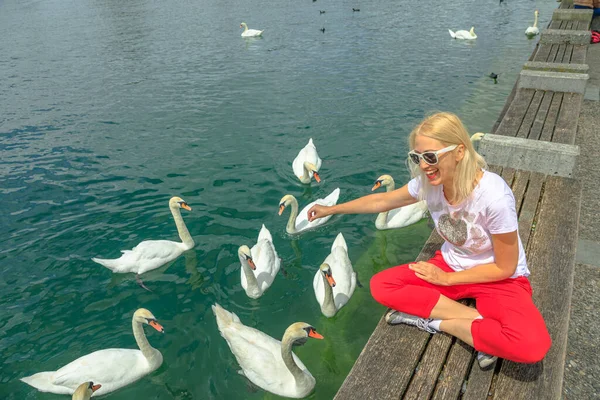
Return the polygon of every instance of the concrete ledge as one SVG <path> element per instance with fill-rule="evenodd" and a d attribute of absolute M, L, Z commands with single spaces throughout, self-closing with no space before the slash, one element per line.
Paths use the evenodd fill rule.
<path fill-rule="evenodd" d="M 529 70 L 548 71 L 558 72 L 573 73 L 580 73 L 584 74 L 588 72 L 589 68 L 587 64 L 578 64 L 556 63 L 529 61 L 524 64 L 523 69 Z"/>
<path fill-rule="evenodd" d="M 585 93 L 586 85 L 590 75 L 581 73 L 557 72 L 550 71 L 528 70 L 525 69 L 521 71 L 518 84 L 519 88 L 542 90 L 547 90 L 559 92 Z"/>
<path fill-rule="evenodd" d="M 546 29 L 541 32 L 540 44 L 562 44 L 585 45 L 589 45 L 591 37 L 591 32 L 586 30 L 572 30 L 550 29 Z"/>
<path fill-rule="evenodd" d="M 491 134 L 485 134 L 479 144 L 478 152 L 484 157 L 489 164 L 538 172 L 553 176 L 574 177 L 576 160 L 579 153 L 579 146 L 563 144 Z"/>
<path fill-rule="evenodd" d="M 593 15 L 593 10 L 589 9 L 554 9 L 552 20 L 571 20 L 584 21 L 591 22 Z"/>

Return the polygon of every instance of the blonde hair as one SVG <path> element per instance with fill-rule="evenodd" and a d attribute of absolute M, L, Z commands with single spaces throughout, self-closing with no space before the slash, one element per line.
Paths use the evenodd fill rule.
<path fill-rule="evenodd" d="M 464 147 L 464 156 L 461 161 L 457 164 L 453 184 L 454 199 L 449 199 L 452 203 L 457 204 L 469 197 L 475 187 L 475 184 L 478 172 L 483 169 L 487 169 L 487 164 L 482 156 L 477 153 L 472 143 L 468 133 L 462 122 L 455 114 L 447 112 L 439 112 L 425 118 L 421 123 L 414 128 L 409 137 L 409 146 L 412 151 L 414 149 L 417 136 L 425 136 L 436 140 L 440 142 L 445 146 L 458 145 L 462 144 Z M 424 200 L 432 187 L 426 178 L 425 174 L 418 166 L 410 161 L 412 177 L 421 177 L 422 187 L 419 197 Z"/>

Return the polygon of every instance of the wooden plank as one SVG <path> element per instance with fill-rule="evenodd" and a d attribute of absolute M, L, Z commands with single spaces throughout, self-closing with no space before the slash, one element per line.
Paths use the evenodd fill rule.
<path fill-rule="evenodd" d="M 557 54 L 555 60 L 556 63 L 558 63 L 562 62 L 566 49 L 567 44 L 560 44 L 558 47 Z"/>
<path fill-rule="evenodd" d="M 549 56 L 550 52 L 552 48 L 552 45 L 548 44 L 540 44 L 537 52 L 535 56 L 533 61 L 544 62 L 546 62 Z"/>
<path fill-rule="evenodd" d="M 545 91 L 543 98 L 537 113 L 535 119 L 529 132 L 529 139 L 538 140 L 540 137 L 545 120 L 551 103 L 554 92 L 550 91 Z"/>
<path fill-rule="evenodd" d="M 417 400 L 429 398 L 435 387 L 439 375 L 445 362 L 449 350 L 453 340 L 450 335 L 441 333 L 433 335 L 414 375 L 403 397 L 404 400 Z"/>
<path fill-rule="evenodd" d="M 561 62 L 560 60 L 559 62 L 566 63 L 570 63 L 571 58 L 574 46 L 571 44 L 567 44 L 565 50 L 564 55 Z"/>
<path fill-rule="evenodd" d="M 528 245 L 531 234 L 535 229 L 533 223 L 535 219 L 541 193 L 545 177 L 545 175 L 537 172 L 530 172 L 527 186 L 523 201 L 520 207 L 518 225 L 519 223 L 519 233 L 523 246 L 527 254 Z"/>
<path fill-rule="evenodd" d="M 501 175 L 502 177 L 506 182 L 508 186 L 512 186 L 512 184 L 514 177 L 515 173 L 515 169 L 508 167 L 504 167 Z"/>
<path fill-rule="evenodd" d="M 587 46 L 585 45 L 575 45 L 574 44 L 573 51 L 570 62 L 574 64 L 585 64 L 587 56 Z"/>
<path fill-rule="evenodd" d="M 532 100 L 517 133 L 516 137 L 527 138 L 529 135 L 529 133 L 540 106 L 541 101 L 544 96 L 544 91 L 540 90 L 536 90 Z"/>
<path fill-rule="evenodd" d="M 488 165 L 488 169 L 489 171 L 499 175 L 501 175 L 502 171 L 502 166 L 492 165 Z"/>
<path fill-rule="evenodd" d="M 568 21 L 565 28 L 567 30 L 573 30 L 574 21 Z"/>
<path fill-rule="evenodd" d="M 570 144 L 574 144 L 577 130 L 577 125 L 581 107 L 583 100 L 583 95 L 579 93 L 564 93 L 562 103 L 556 123 L 551 141 L 557 143 Z"/>
<path fill-rule="evenodd" d="M 561 27 L 562 20 L 551 20 L 549 28 L 552 29 L 560 29 Z"/>
<path fill-rule="evenodd" d="M 518 89 L 515 96 L 514 100 L 512 101 L 507 113 L 504 117 L 495 133 L 501 135 L 514 137 L 517 133 L 522 121 L 535 93 L 535 89 Z"/>
<path fill-rule="evenodd" d="M 511 188 L 513 192 L 515 200 L 515 205 L 517 214 L 519 214 L 524 197 L 525 192 L 528 184 L 530 174 L 529 171 L 518 170 L 516 171 L 514 180 Z"/>
<path fill-rule="evenodd" d="M 389 326 L 382 317 L 334 399 L 338 400 L 362 398 L 370 398 L 373 394 L 373 387 L 378 389 L 377 399 L 398 399 L 405 391 L 428 342 L 431 335 L 408 325 Z M 434 229 L 418 257 L 417 261 L 430 259 L 441 246 L 444 241 Z"/>
<path fill-rule="evenodd" d="M 491 367 L 489 369 L 483 370 L 479 367 L 478 363 L 474 360 L 470 371 L 465 392 L 462 397 L 462 400 L 478 400 L 487 399 L 495 369 Z M 497 362 L 503 362 L 500 358 Z"/>
<path fill-rule="evenodd" d="M 544 124 L 539 140 L 551 141 L 553 135 L 555 123 L 559 112 L 563 97 L 563 93 L 559 92 L 555 92 L 547 115 Z"/>
<path fill-rule="evenodd" d="M 528 265 L 533 274 L 529 277 L 533 288 L 533 299 L 542 314 L 553 341 L 552 346 L 543 361 L 533 364 L 520 364 L 504 360 L 494 388 L 494 399 L 528 399 L 532 398 L 561 399 L 566 350 L 568 325 L 573 284 L 573 278 L 578 235 L 579 212 L 581 203 L 581 187 L 577 180 L 559 177 L 547 177 L 536 223 L 536 229 L 531 239 L 528 255 Z"/>
<path fill-rule="evenodd" d="M 553 44 L 552 43 L 551 48 L 547 61 L 548 62 L 553 62 L 555 61 L 558 50 L 559 45 L 557 44 Z"/>
<path fill-rule="evenodd" d="M 447 362 L 438 380 L 432 400 L 456 400 L 459 396 L 468 370 L 472 363 L 473 357 L 473 348 L 460 340 L 456 339 L 450 351 Z"/>

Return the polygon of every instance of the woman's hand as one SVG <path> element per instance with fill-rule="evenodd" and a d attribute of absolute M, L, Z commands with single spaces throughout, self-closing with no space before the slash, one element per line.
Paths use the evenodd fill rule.
<path fill-rule="evenodd" d="M 307 214 L 307 218 L 310 223 L 316 219 L 322 218 L 332 214 L 330 206 L 325 206 L 316 204 L 308 210 Z"/>
<path fill-rule="evenodd" d="M 448 273 L 444 271 L 435 265 L 427 262 L 420 261 L 413 264 L 409 264 L 409 269 L 413 270 L 416 276 L 432 284 L 442 286 L 449 286 Z"/>

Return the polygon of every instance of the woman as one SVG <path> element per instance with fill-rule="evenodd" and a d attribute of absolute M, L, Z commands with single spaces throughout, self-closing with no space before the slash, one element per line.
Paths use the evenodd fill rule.
<path fill-rule="evenodd" d="M 488 171 L 484 159 L 475 151 L 465 127 L 456 115 L 449 113 L 438 113 L 424 119 L 410 134 L 409 143 L 411 150 L 408 154 L 414 178 L 406 185 L 392 192 L 373 194 L 331 207 L 316 205 L 307 212 L 310 221 L 334 214 L 377 213 L 408 205 L 425 199 L 437 230 L 446 241 L 429 261 L 402 265 L 387 269 L 373 276 L 370 286 L 373 297 L 382 304 L 390 308 L 385 318 L 389 324 L 409 323 L 431 333 L 444 331 L 475 347 L 481 368 L 489 367 L 499 357 L 522 363 L 533 363 L 541 360 L 550 348 L 551 340 L 542 317 L 532 301 L 532 291 L 527 277 L 529 273 L 523 248 L 519 235 L 514 196 L 510 188 L 501 177 Z M 464 305 L 456 301 L 463 298 L 476 298 L 476 309 Z"/>

